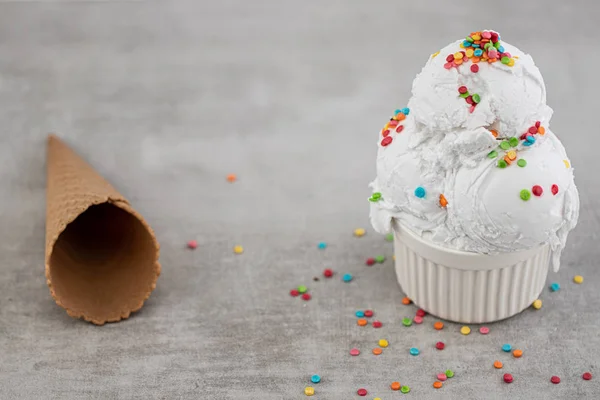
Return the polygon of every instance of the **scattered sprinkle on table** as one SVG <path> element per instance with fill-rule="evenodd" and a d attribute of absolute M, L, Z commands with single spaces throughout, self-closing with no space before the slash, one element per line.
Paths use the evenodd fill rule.
<path fill-rule="evenodd" d="M 445 348 L 445 344 L 444 343 L 440 341 L 441 342 L 437 342 L 435 347 L 439 350 L 443 350 Z"/>
<path fill-rule="evenodd" d="M 573 281 L 578 284 L 584 283 L 583 282 L 583 277 L 580 275 L 576 275 L 575 277 L 574 275 Z"/>
<path fill-rule="evenodd" d="M 592 374 L 589 372 L 585 372 L 582 376 L 583 379 L 586 380 L 591 380 L 592 378 Z"/>
<path fill-rule="evenodd" d="M 438 330 L 442 330 L 444 326 L 443 322 L 437 321 L 439 322 L 435 322 L 433 326 L 434 328 L 434 329 Z"/>
<path fill-rule="evenodd" d="M 242 254 L 244 250 L 242 246 L 241 245 L 237 245 L 233 247 L 235 248 L 233 249 L 235 254 Z"/>
<path fill-rule="evenodd" d="M 358 228 L 354 230 L 354 234 L 356 237 L 360 237 L 364 236 L 366 232 L 365 229 L 361 228 Z"/>
<path fill-rule="evenodd" d="M 378 345 L 383 348 L 384 348 L 388 347 L 389 343 L 386 339 L 381 339 L 378 341 Z"/>
<path fill-rule="evenodd" d="M 503 367 L 503 363 L 500 361 L 496 360 L 493 365 L 495 369 L 501 369 Z"/>
<path fill-rule="evenodd" d="M 535 309 L 541 309 L 542 305 L 543 304 L 541 299 L 537 299 L 532 303 L 532 307 Z"/>
<path fill-rule="evenodd" d="M 410 391 L 410 387 L 405 385 L 406 386 L 402 386 L 400 390 L 403 394 L 409 393 Z"/>
<path fill-rule="evenodd" d="M 437 379 L 440 381 L 446 381 L 448 377 L 446 375 L 443 371 L 442 373 L 438 373 L 437 375 Z"/>
<path fill-rule="evenodd" d="M 401 384 L 400 383 L 395 381 L 391 383 L 390 388 L 395 391 L 400 390 L 401 386 Z"/>
<path fill-rule="evenodd" d="M 408 327 L 412 325 L 412 320 L 410 318 L 404 317 L 406 318 L 403 318 L 402 322 L 404 326 Z"/>
<path fill-rule="evenodd" d="M 315 391 L 314 388 L 310 387 L 306 387 L 304 390 L 304 392 L 306 396 L 310 396 L 314 395 Z"/>
<path fill-rule="evenodd" d="M 410 348 L 410 354 L 414 356 L 420 355 L 418 354 L 420 353 L 418 349 L 419 348 L 412 347 L 414 348 Z"/>
<path fill-rule="evenodd" d="M 299 285 L 297 289 L 299 293 L 303 294 L 304 293 L 308 291 L 306 290 L 308 290 L 306 286 L 302 285 Z"/>
<path fill-rule="evenodd" d="M 423 317 L 427 314 L 426 313 L 423 309 L 418 309 L 416 312 L 416 316 Z"/>
<path fill-rule="evenodd" d="M 394 235 L 392 233 L 385 235 L 385 240 L 389 242 L 392 242 L 394 239 Z"/>
<path fill-rule="evenodd" d="M 342 279 L 343 279 L 344 282 L 348 282 L 352 281 L 353 277 L 351 274 L 347 273 L 348 274 L 344 274 Z"/>
<path fill-rule="evenodd" d="M 485 335 L 489 333 L 490 331 L 491 330 L 487 327 L 485 326 L 481 326 L 483 327 L 480 327 L 479 331 L 480 333 Z"/>
<path fill-rule="evenodd" d="M 237 180 L 237 176 L 234 174 L 228 174 L 226 178 L 228 182 L 232 183 L 236 181 Z"/>
<path fill-rule="evenodd" d="M 550 286 L 550 291 L 555 292 L 559 290 L 560 289 L 560 285 L 557 283 L 552 283 Z"/>
<path fill-rule="evenodd" d="M 325 269 L 323 272 L 324 277 L 329 278 L 333 276 L 333 270 L 331 269 Z"/>
<path fill-rule="evenodd" d="M 527 201 L 530 199 L 531 195 L 530 191 L 526 189 L 524 189 L 520 191 L 520 197 L 523 201 Z"/>
<path fill-rule="evenodd" d="M 361 318 L 363 318 L 365 315 L 363 311 L 359 310 L 355 312 L 356 317 Z"/>
<path fill-rule="evenodd" d="M 360 350 L 356 348 L 352 348 L 350 351 L 350 355 L 353 356 L 358 356 L 360 354 Z"/>
<path fill-rule="evenodd" d="M 525 167 L 527 165 L 527 161 L 524 159 L 520 159 L 517 161 L 517 165 L 520 167 Z"/>
<path fill-rule="evenodd" d="M 375 313 L 371 310 L 369 309 L 364 311 L 364 316 L 368 318 L 372 317 L 374 314 Z"/>
<path fill-rule="evenodd" d="M 298 290 L 296 289 L 292 289 L 291 291 L 290 289 L 290 294 L 292 297 L 296 297 L 300 294 Z"/>
<path fill-rule="evenodd" d="M 368 392 L 367 391 L 366 389 L 362 388 L 361 388 L 357 390 L 357 394 L 360 396 L 366 396 Z"/>
<path fill-rule="evenodd" d="M 516 358 L 518 358 L 522 357 L 523 353 L 523 351 L 519 349 L 515 349 L 513 352 L 513 356 Z"/>
<path fill-rule="evenodd" d="M 441 388 L 443 386 L 442 382 L 438 381 L 436 381 L 433 383 L 433 387 L 437 389 Z"/>
<path fill-rule="evenodd" d="M 375 257 L 375 261 L 378 263 L 383 263 L 385 260 L 385 256 L 381 255 L 379 255 Z"/>
<path fill-rule="evenodd" d="M 508 383 L 512 383 L 513 381 L 513 377 L 512 375 L 507 373 L 503 375 L 504 382 Z"/>
<path fill-rule="evenodd" d="M 466 326 L 463 326 L 460 330 L 461 334 L 465 335 L 469 335 L 471 331 L 470 327 Z"/>
<path fill-rule="evenodd" d="M 357 320 L 357 325 L 362 326 L 366 326 L 368 323 L 369 322 L 365 319 L 361 319 L 363 318 Z"/>
<path fill-rule="evenodd" d="M 318 243 L 318 247 L 319 249 L 323 249 L 327 248 L 327 243 L 323 242 L 319 242 L 321 243 Z"/>
<path fill-rule="evenodd" d="M 379 328 L 383 325 L 382 324 L 380 321 L 376 320 L 374 322 L 373 320 L 372 326 L 375 328 Z"/>
<path fill-rule="evenodd" d="M 372 400 L 383 400 L 381 398 L 377 397 Z"/>
<path fill-rule="evenodd" d="M 382 349 L 378 347 L 377 347 L 373 349 L 372 352 L 374 355 L 378 355 L 382 354 Z"/>
<path fill-rule="evenodd" d="M 366 262 L 364 263 L 368 266 L 371 266 L 375 264 L 376 262 L 375 258 L 367 258 Z"/>
<path fill-rule="evenodd" d="M 417 315 L 413 318 L 413 322 L 417 324 L 421 324 L 423 322 L 423 318 Z"/>
<path fill-rule="evenodd" d="M 402 304 L 407 305 L 411 304 L 412 301 L 407 297 L 404 297 L 402 300 Z"/>
<path fill-rule="evenodd" d="M 452 370 L 448 369 L 448 371 L 447 369 L 445 373 L 447 377 L 448 378 L 453 378 L 454 376 L 454 372 Z"/>
<path fill-rule="evenodd" d="M 315 383 L 319 383 L 321 381 L 321 377 L 318 375 L 316 374 L 311 376 L 311 382 Z"/>
<path fill-rule="evenodd" d="M 187 247 L 190 249 L 196 249 L 198 245 L 196 240 L 190 240 L 189 242 L 188 240 Z"/>
<path fill-rule="evenodd" d="M 502 347 L 502 351 L 506 352 L 510 352 L 512 348 L 513 347 L 509 344 L 504 344 Z"/>
<path fill-rule="evenodd" d="M 554 384 L 559 384 L 561 380 L 560 381 L 560 377 L 556 376 L 552 376 L 551 378 L 551 382 Z"/>
<path fill-rule="evenodd" d="M 420 186 L 416 188 L 414 192 L 414 195 L 419 198 L 423 198 L 426 196 L 426 192 L 424 188 Z"/>
<path fill-rule="evenodd" d="M 303 300 L 308 301 L 312 298 L 311 294 L 307 293 L 303 293 L 305 294 L 301 294 L 303 295 L 301 296 Z"/>

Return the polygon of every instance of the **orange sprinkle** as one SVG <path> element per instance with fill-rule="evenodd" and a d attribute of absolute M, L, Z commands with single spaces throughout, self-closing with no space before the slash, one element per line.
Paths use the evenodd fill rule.
<path fill-rule="evenodd" d="M 496 360 L 493 365 L 494 365 L 494 368 L 499 369 L 501 369 L 503 367 L 503 363 L 497 360 Z"/>
<path fill-rule="evenodd" d="M 401 121 L 405 119 L 407 117 L 402 113 L 401 112 L 397 114 L 392 118 L 398 121 Z"/>
<path fill-rule="evenodd" d="M 396 382 L 392 382 L 390 386 L 392 390 L 398 391 L 401 387 L 400 382 L 398 382 L 394 381 Z"/>
<path fill-rule="evenodd" d="M 520 358 L 522 356 L 523 352 L 522 350 L 517 349 L 513 351 L 513 356 L 516 358 Z"/>
<path fill-rule="evenodd" d="M 512 161 L 516 160 L 517 154 L 515 150 L 511 150 L 507 152 L 507 157 Z"/>
<path fill-rule="evenodd" d="M 382 354 L 382 349 L 380 348 L 374 348 L 372 351 L 372 352 L 374 355 L 378 355 Z"/>
<path fill-rule="evenodd" d="M 439 322 L 435 322 L 433 326 L 435 328 L 433 329 L 439 330 L 443 329 L 444 325 L 443 322 L 437 321 Z"/>
<path fill-rule="evenodd" d="M 369 323 L 368 322 L 366 319 L 358 319 L 357 322 L 358 325 L 361 326 L 365 326 Z"/>
<path fill-rule="evenodd" d="M 481 57 L 472 57 L 471 60 L 473 63 L 479 63 L 481 59 L 479 58 Z"/>
<path fill-rule="evenodd" d="M 511 164 L 513 160 L 510 159 L 508 155 L 505 155 L 504 160 L 509 166 Z"/>
<path fill-rule="evenodd" d="M 440 194 L 439 198 L 439 202 L 440 206 L 445 208 L 446 207 L 448 203 L 447 200 L 443 194 Z"/>
<path fill-rule="evenodd" d="M 495 130 L 490 130 L 490 131 L 494 137 L 497 137 L 498 136 L 498 132 Z"/>
<path fill-rule="evenodd" d="M 461 59 L 455 59 L 454 62 L 455 64 L 459 65 L 463 63 L 463 60 Z"/>
<path fill-rule="evenodd" d="M 404 297 L 402 300 L 402 302 L 404 305 L 408 305 L 412 303 L 412 302 L 408 297 Z"/>
<path fill-rule="evenodd" d="M 545 128 L 541 126 L 538 128 L 538 132 L 540 135 L 544 135 L 545 133 Z"/>
<path fill-rule="evenodd" d="M 227 176 L 226 180 L 232 183 L 236 181 L 237 180 L 237 176 L 234 174 L 231 174 L 227 175 Z"/>
<path fill-rule="evenodd" d="M 433 383 L 433 387 L 437 389 L 441 388 L 443 386 L 442 382 L 438 381 L 436 381 Z"/>

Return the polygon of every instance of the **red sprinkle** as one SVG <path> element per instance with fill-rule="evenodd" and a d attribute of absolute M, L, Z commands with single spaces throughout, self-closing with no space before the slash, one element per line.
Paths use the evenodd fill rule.
<path fill-rule="evenodd" d="M 290 290 L 290 295 L 293 297 L 297 297 L 299 295 L 299 291 L 297 289 L 294 289 Z"/>
<path fill-rule="evenodd" d="M 540 121 L 536 121 L 535 126 L 537 128 L 539 128 L 541 124 L 541 122 Z"/>
<path fill-rule="evenodd" d="M 368 318 L 372 317 L 374 313 L 373 312 L 372 310 L 365 310 L 364 312 L 364 316 Z"/>
<path fill-rule="evenodd" d="M 512 383 L 513 381 L 513 377 L 512 375 L 507 373 L 506 375 L 505 373 L 503 377 L 504 381 L 504 382 L 508 383 Z"/>
<path fill-rule="evenodd" d="M 190 240 L 187 244 L 188 248 L 192 249 L 196 249 L 198 245 L 196 240 Z"/>
<path fill-rule="evenodd" d="M 520 137 L 520 140 L 525 140 L 527 135 L 527 133 L 523 133 Z"/>
<path fill-rule="evenodd" d="M 551 382 L 554 384 L 557 384 L 561 382 L 560 377 L 556 376 L 552 376 L 551 378 Z"/>
<path fill-rule="evenodd" d="M 358 356 L 360 354 L 360 350 L 356 348 L 352 348 L 350 351 L 350 355 L 353 356 Z"/>
<path fill-rule="evenodd" d="M 473 113 L 476 107 L 476 106 L 474 103 L 469 109 L 469 113 Z"/>
<path fill-rule="evenodd" d="M 537 127 L 533 126 L 529 128 L 528 131 L 528 132 L 532 134 L 536 134 L 537 132 Z"/>
<path fill-rule="evenodd" d="M 445 63 L 444 66 L 445 69 L 450 69 L 452 68 L 454 64 L 451 62 L 447 62 L 449 63 Z"/>
<path fill-rule="evenodd" d="M 459 93 L 463 94 L 467 92 L 468 90 L 466 86 L 460 86 L 458 89 Z"/>
<path fill-rule="evenodd" d="M 499 38 L 499 37 L 498 33 L 492 31 L 491 33 L 490 31 L 491 37 L 491 39 L 493 43 L 497 42 Z"/>
<path fill-rule="evenodd" d="M 543 188 L 541 186 L 537 185 L 536 185 L 532 187 L 532 193 L 536 196 L 541 196 L 543 192 Z"/>
<path fill-rule="evenodd" d="M 302 293 L 302 299 L 306 301 L 310 300 L 312 296 L 308 293 L 304 293 L 303 295 Z"/>
<path fill-rule="evenodd" d="M 328 278 L 332 277 L 333 276 L 333 272 L 332 269 L 325 269 L 323 273 L 324 276 Z"/>
<path fill-rule="evenodd" d="M 382 132 L 383 137 L 387 137 L 389 135 L 390 131 L 391 130 L 387 129 Z"/>
<path fill-rule="evenodd" d="M 396 128 L 396 132 L 398 133 L 402 132 L 403 128 L 405 128 L 401 125 Z"/>
<path fill-rule="evenodd" d="M 388 122 L 388 125 L 391 127 L 396 127 L 398 125 L 399 121 L 395 120 L 392 120 Z"/>
<path fill-rule="evenodd" d="M 367 266 L 371 266 L 375 264 L 376 260 L 373 258 L 368 258 L 365 263 Z"/>
<path fill-rule="evenodd" d="M 586 380 L 591 380 L 592 378 L 592 374 L 589 372 L 585 372 L 582 376 L 583 379 Z"/>
<path fill-rule="evenodd" d="M 454 60 L 454 56 L 453 54 L 449 54 L 446 59 L 447 62 L 452 62 Z"/>
<path fill-rule="evenodd" d="M 558 185 L 554 184 L 551 187 L 551 191 L 553 195 L 556 195 L 557 194 L 559 190 Z"/>
<path fill-rule="evenodd" d="M 476 73 L 479 71 L 479 67 L 478 64 L 472 64 L 470 68 L 471 72 Z"/>
<path fill-rule="evenodd" d="M 467 103 L 471 105 L 475 104 L 473 100 L 471 95 L 467 96 L 469 97 L 465 97 L 467 98 L 465 99 Z"/>
<path fill-rule="evenodd" d="M 424 317 L 426 314 L 426 312 L 422 309 L 418 309 L 416 313 L 417 316 Z"/>
<path fill-rule="evenodd" d="M 374 322 L 373 320 L 372 326 L 375 328 L 379 328 L 383 325 L 382 324 L 380 321 L 376 320 Z"/>
<path fill-rule="evenodd" d="M 441 342 L 437 342 L 435 346 L 437 350 L 443 350 L 445 348 L 445 344 L 444 343 L 440 341 Z"/>
<path fill-rule="evenodd" d="M 385 137 L 384 138 L 381 142 L 381 144 L 382 146 L 386 146 L 390 144 L 392 142 L 392 138 L 389 136 Z"/>
<path fill-rule="evenodd" d="M 366 396 L 367 394 L 367 390 L 363 388 L 361 388 L 357 390 L 357 394 L 360 396 Z"/>

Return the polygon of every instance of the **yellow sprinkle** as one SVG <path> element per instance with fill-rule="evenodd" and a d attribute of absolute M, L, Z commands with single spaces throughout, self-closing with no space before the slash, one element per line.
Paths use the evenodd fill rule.
<path fill-rule="evenodd" d="M 460 334 L 466 335 L 470 334 L 471 330 L 468 326 L 463 326 L 460 331 L 462 333 Z"/>
<path fill-rule="evenodd" d="M 515 65 L 515 60 L 511 58 L 508 63 L 508 66 L 511 67 Z"/>
<path fill-rule="evenodd" d="M 565 164 L 566 168 L 570 168 L 570 164 L 568 160 L 564 159 L 566 160 L 563 160 L 564 164 Z"/>
<path fill-rule="evenodd" d="M 478 34 L 474 34 L 476 35 L 472 35 L 471 38 L 475 41 L 481 40 L 481 36 Z"/>
<path fill-rule="evenodd" d="M 517 155 L 517 154 L 515 150 L 511 150 L 506 153 L 508 157 L 511 161 L 516 159 Z"/>
<path fill-rule="evenodd" d="M 542 306 L 542 300 L 540 299 L 538 299 L 533 302 L 532 307 L 535 309 L 540 309 Z"/>
<path fill-rule="evenodd" d="M 306 396 L 310 396 L 314 395 L 315 391 L 314 388 L 310 387 L 306 387 L 304 390 L 304 392 Z"/>
<path fill-rule="evenodd" d="M 512 56 L 514 57 L 512 58 L 519 59 L 519 56 L 515 55 L 516 56 Z"/>
<path fill-rule="evenodd" d="M 469 58 L 473 57 L 474 53 L 474 50 L 472 48 L 468 48 L 466 51 L 466 54 L 468 58 Z"/>
<path fill-rule="evenodd" d="M 574 282 L 578 284 L 584 283 L 583 282 L 583 277 L 579 275 L 576 275 L 573 279 Z"/>
<path fill-rule="evenodd" d="M 393 259 L 395 262 L 395 255 L 393 255 Z"/>
<path fill-rule="evenodd" d="M 389 347 L 388 346 L 389 344 L 387 340 L 385 339 L 381 339 L 378 341 L 378 345 L 383 348 Z"/>
<path fill-rule="evenodd" d="M 377 398 L 372 399 L 374 400 L 381 400 L 381 398 L 377 397 Z"/>
<path fill-rule="evenodd" d="M 235 254 L 242 254 L 244 250 L 242 246 L 238 245 L 234 246 L 234 250 L 233 248 Z"/>
<path fill-rule="evenodd" d="M 366 232 L 365 229 L 361 228 L 358 228 L 354 230 L 354 234 L 356 237 L 360 237 L 364 236 Z"/>
<path fill-rule="evenodd" d="M 457 59 L 462 59 L 463 57 L 463 56 L 462 52 L 458 52 L 454 53 L 454 58 Z"/>
<path fill-rule="evenodd" d="M 441 51 L 438 51 L 434 53 L 430 56 L 433 58 L 434 58 L 441 53 L 439 52 Z"/>
<path fill-rule="evenodd" d="M 462 47 L 464 49 L 465 48 L 463 43 L 460 43 L 459 47 L 460 46 L 461 49 Z"/>

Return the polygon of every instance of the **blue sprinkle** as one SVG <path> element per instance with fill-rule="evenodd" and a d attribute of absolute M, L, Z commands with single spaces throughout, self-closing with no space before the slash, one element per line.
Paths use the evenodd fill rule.
<path fill-rule="evenodd" d="M 419 351 L 418 348 L 414 348 L 414 347 L 410 349 L 410 354 L 414 356 L 415 356 L 419 355 Z"/>
<path fill-rule="evenodd" d="M 559 290 L 560 289 L 560 285 L 557 283 L 552 283 L 550 286 L 550 290 L 553 292 L 555 292 Z"/>
<path fill-rule="evenodd" d="M 324 242 L 320 242 L 318 245 L 318 248 L 321 249 L 325 249 L 327 246 L 328 245 Z"/>
<path fill-rule="evenodd" d="M 320 376 L 315 374 L 311 376 L 311 381 L 314 383 L 319 383 L 321 381 L 321 377 Z"/>
<path fill-rule="evenodd" d="M 474 55 L 478 57 L 480 57 L 483 53 L 484 52 L 480 49 L 476 49 L 474 52 Z"/>
<path fill-rule="evenodd" d="M 534 143 L 528 141 L 523 141 L 523 146 L 530 146 Z"/>
<path fill-rule="evenodd" d="M 479 48 L 481 46 L 478 44 L 474 44 L 474 42 L 471 46 L 475 48 Z"/>
<path fill-rule="evenodd" d="M 533 144 L 536 140 L 534 136 L 532 135 L 527 135 L 526 138 L 527 142 L 529 142 Z"/>
<path fill-rule="evenodd" d="M 349 274 L 344 274 L 342 279 L 343 279 L 344 282 L 348 282 L 352 281 L 353 277 L 352 275 L 348 273 Z"/>
<path fill-rule="evenodd" d="M 504 53 L 505 51 L 504 47 L 501 45 L 498 47 L 498 51 L 501 53 Z"/>
<path fill-rule="evenodd" d="M 403 111 L 399 109 L 398 110 L 397 108 L 394 112 L 394 116 L 395 115 L 399 113 Z"/>
<path fill-rule="evenodd" d="M 505 344 L 502 346 L 502 350 L 505 352 L 510 352 L 512 348 L 513 347 L 509 344 Z"/>
<path fill-rule="evenodd" d="M 358 311 L 356 311 L 355 315 L 357 316 L 355 317 L 362 318 L 364 317 L 364 312 L 360 310 Z"/>
<path fill-rule="evenodd" d="M 419 198 L 424 198 L 426 194 L 426 192 L 424 188 L 419 186 L 419 187 L 416 188 L 414 192 L 415 196 Z"/>
<path fill-rule="evenodd" d="M 410 109 L 406 107 L 401 110 L 401 111 L 404 115 L 408 116 L 410 112 Z"/>
<path fill-rule="evenodd" d="M 469 47 L 471 46 L 471 42 L 470 42 L 466 40 L 463 41 L 463 46 L 465 47 Z"/>

